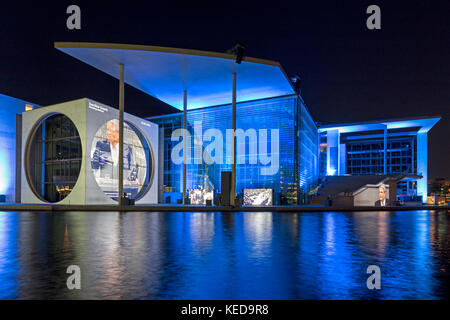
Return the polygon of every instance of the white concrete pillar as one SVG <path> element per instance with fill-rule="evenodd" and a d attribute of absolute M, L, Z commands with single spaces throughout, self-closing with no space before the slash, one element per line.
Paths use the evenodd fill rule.
<path fill-rule="evenodd" d="M 328 130 L 327 133 L 327 175 L 333 176 L 339 174 L 339 145 L 340 135 L 339 130 Z"/>

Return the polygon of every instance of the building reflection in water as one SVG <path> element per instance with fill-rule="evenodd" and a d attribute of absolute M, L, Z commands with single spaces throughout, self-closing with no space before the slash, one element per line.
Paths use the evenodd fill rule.
<path fill-rule="evenodd" d="M 0 212 L 0 299 L 16 299 L 18 295 L 17 291 L 18 287 L 17 279 L 19 272 L 19 264 L 17 255 L 19 238 L 18 235 L 19 217 L 20 216 L 13 212 Z"/>
<path fill-rule="evenodd" d="M 353 221 L 354 221 L 353 230 L 362 252 L 365 254 L 366 258 L 371 258 L 372 260 L 371 264 L 375 264 L 377 265 L 383 263 L 386 256 L 390 240 L 390 219 L 389 217 L 390 213 L 385 211 L 367 211 L 365 212 L 356 212 L 352 213 Z"/>
<path fill-rule="evenodd" d="M 272 213 L 268 212 L 252 212 L 248 214 L 242 215 L 243 219 L 243 224 L 245 236 L 245 242 L 243 242 L 247 244 L 249 251 L 249 257 L 256 259 L 264 258 L 271 255 L 272 245 L 272 236 L 273 228 Z"/>
<path fill-rule="evenodd" d="M 433 280 L 433 269 L 429 267 L 433 262 L 433 257 L 431 252 L 430 233 L 430 223 L 429 218 L 430 212 L 423 210 L 422 211 L 418 211 L 415 217 L 413 245 L 414 245 L 415 259 L 413 263 L 413 267 L 411 271 L 414 276 L 414 280 L 412 282 L 414 285 L 414 290 L 417 294 L 428 298 L 432 296 L 433 294 L 435 284 Z"/>
<path fill-rule="evenodd" d="M 213 240 L 215 232 L 215 219 L 216 215 L 214 213 L 206 212 L 199 212 L 195 213 L 191 213 L 189 217 L 190 222 L 189 229 L 191 236 L 192 245 L 194 249 L 194 253 L 201 254 L 205 253 L 212 249 Z"/>
<path fill-rule="evenodd" d="M 338 299 L 341 297 L 347 297 L 352 295 L 351 290 L 361 287 L 358 281 L 358 274 L 354 272 L 358 265 L 354 260 L 351 243 L 353 236 L 351 229 L 350 219 L 348 215 L 337 212 L 323 212 L 322 222 L 323 239 L 319 255 L 320 259 L 318 263 L 319 272 L 318 277 L 318 296 L 327 299 Z"/>
<path fill-rule="evenodd" d="M 421 211 L 379 212 L 272 213 L 268 212 L 204 213 L 172 212 L 165 213 L 119 212 L 10 213 L 0 212 L 0 298 L 43 299 L 295 299 L 420 299 L 448 298 L 449 269 L 450 217 L 446 211 Z M 371 264 L 379 265 L 382 273 L 382 290 L 368 290 L 366 268 Z M 67 267 L 73 264 L 81 267 L 82 290 L 67 290 Z"/>

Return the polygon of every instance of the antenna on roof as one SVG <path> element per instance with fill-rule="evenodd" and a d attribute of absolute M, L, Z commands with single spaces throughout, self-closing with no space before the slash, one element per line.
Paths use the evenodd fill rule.
<path fill-rule="evenodd" d="M 296 73 L 294 77 L 291 77 L 291 81 L 295 92 L 297 93 L 295 94 L 300 94 L 301 92 L 301 79 L 299 73 Z"/>
<path fill-rule="evenodd" d="M 239 65 L 242 61 L 244 53 L 245 47 L 243 44 L 239 43 L 238 43 L 232 48 L 227 50 L 226 53 L 231 54 L 236 56 L 235 62 Z"/>

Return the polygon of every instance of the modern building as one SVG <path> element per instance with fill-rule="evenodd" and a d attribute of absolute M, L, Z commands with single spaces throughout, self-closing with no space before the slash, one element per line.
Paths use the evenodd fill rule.
<path fill-rule="evenodd" d="M 428 187 L 429 191 L 428 204 L 436 204 L 443 203 L 441 204 L 450 203 L 450 179 L 442 178 L 436 178 L 429 181 Z"/>
<path fill-rule="evenodd" d="M 439 121 L 441 117 L 431 117 L 429 118 L 411 118 L 328 125 L 319 126 L 320 138 L 320 150 L 321 176 L 350 175 L 388 175 L 395 176 L 404 175 L 403 180 L 397 184 L 397 200 L 412 200 L 419 196 L 422 202 L 426 203 L 427 197 L 428 158 L 427 143 L 429 130 Z"/>
<path fill-rule="evenodd" d="M 236 111 L 237 115 L 237 183 L 236 190 L 242 197 L 245 189 L 271 189 L 273 193 L 273 204 L 306 204 L 316 189 L 319 174 L 318 151 L 318 131 L 301 98 L 297 94 L 238 103 Z M 231 129 L 231 104 L 192 109 L 187 112 L 188 131 L 195 134 L 188 142 L 188 153 L 193 160 L 187 164 L 187 189 L 196 189 L 213 190 L 214 194 L 221 193 L 221 171 L 231 171 L 231 158 L 226 156 L 227 143 L 221 144 L 223 160 L 208 164 L 209 139 L 204 134 L 212 130 L 219 130 L 219 136 L 226 137 L 227 129 Z M 173 202 L 182 197 L 182 165 L 174 163 L 172 153 L 179 141 L 173 139 L 174 132 L 182 127 L 182 113 L 161 116 L 148 118 L 153 122 L 159 124 L 161 138 L 159 148 L 160 154 L 160 176 L 160 198 L 167 202 Z M 266 146 L 269 153 L 268 161 L 264 161 L 262 149 Z M 277 138 L 277 150 L 270 150 L 273 140 Z M 264 130 L 268 132 L 262 137 Z M 196 153 L 196 147 L 200 152 Z"/>
<path fill-rule="evenodd" d="M 118 159 L 118 133 L 119 129 L 118 110 L 92 100 L 85 98 L 23 112 L 22 117 L 21 133 L 17 134 L 18 140 L 22 140 L 21 188 L 20 189 L 21 203 L 98 204 L 116 204 L 118 199 L 118 176 L 119 172 Z M 158 202 L 158 175 L 158 160 L 155 156 L 158 152 L 158 126 L 146 120 L 124 113 L 124 140 L 123 191 L 138 204 L 153 204 Z"/>
<path fill-rule="evenodd" d="M 426 203 L 427 191 L 427 134 L 440 117 L 390 120 L 316 126 L 303 100 L 278 62 L 241 56 L 241 61 L 231 54 L 149 46 L 95 43 L 54 43 L 57 49 L 120 80 L 119 107 L 124 105 L 123 92 L 124 84 L 128 84 L 181 110 L 177 113 L 141 119 L 125 113 L 123 141 L 124 153 L 123 168 L 123 191 L 140 203 L 170 203 L 185 202 L 188 196 L 194 203 L 204 203 L 228 192 L 239 195 L 246 202 L 260 204 L 307 204 L 316 193 L 322 181 L 329 176 L 379 176 L 390 181 L 390 192 L 400 199 L 420 197 Z M 106 173 L 109 164 L 118 164 L 111 139 L 112 131 L 116 130 L 122 112 L 89 99 L 78 100 L 25 112 L 24 108 L 33 109 L 34 105 L 0 95 L 0 101 L 15 107 L 2 108 L 0 158 L 0 194 L 9 202 L 46 203 L 109 204 L 116 203 L 119 191 L 114 171 Z M 13 139 L 17 132 L 23 133 L 21 138 Z M 400 181 L 395 187 L 392 181 Z"/>

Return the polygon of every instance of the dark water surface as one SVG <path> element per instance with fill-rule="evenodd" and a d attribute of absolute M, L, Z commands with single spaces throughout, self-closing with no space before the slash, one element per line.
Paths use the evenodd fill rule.
<path fill-rule="evenodd" d="M 268 212 L 210 213 L 140 213 L 96 212 L 36 213 L 24 212 L 0 212 L 0 299 L 7 299 L 197 299 L 441 299 L 450 297 L 450 214 L 446 211 L 427 211 L 376 212 L 272 213 Z M 79 265 L 81 272 L 81 290 L 69 290 L 66 285 L 68 265 Z M 366 269 L 370 265 L 378 265 L 381 269 L 381 290 L 368 290 Z"/>

